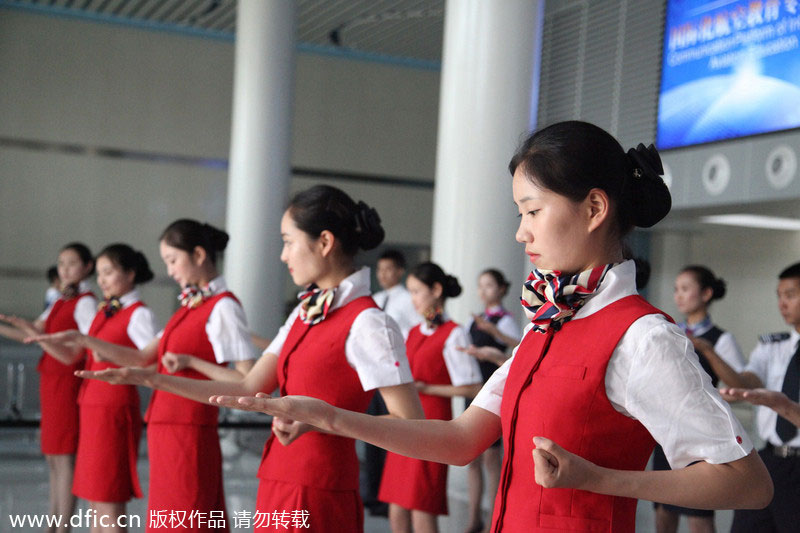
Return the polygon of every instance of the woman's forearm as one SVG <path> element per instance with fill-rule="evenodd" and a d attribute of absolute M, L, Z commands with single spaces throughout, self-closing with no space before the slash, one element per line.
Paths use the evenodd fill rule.
<path fill-rule="evenodd" d="M 149 365 L 153 362 L 153 357 L 144 350 L 129 347 L 107 342 L 90 336 L 83 336 L 81 340 L 81 344 L 93 352 L 102 359 L 110 362 L 122 367 L 128 366 L 141 367 Z"/>
<path fill-rule="evenodd" d="M 731 387 L 754 388 L 763 386 L 760 381 L 754 374 L 747 372 L 740 373 L 735 370 L 717 354 L 715 350 L 711 348 L 702 349 L 701 355 L 705 357 L 714 371 L 722 382 Z"/>
<path fill-rule="evenodd" d="M 237 381 L 219 381 L 196 379 L 158 373 L 154 375 L 150 384 L 153 389 L 161 390 L 185 397 L 203 403 L 209 403 L 209 397 L 215 395 L 239 395 L 250 396 L 262 391 L 258 388 L 248 385 L 247 381 L 241 378 Z"/>
<path fill-rule="evenodd" d="M 27 334 L 21 330 L 13 326 L 1 323 L 0 324 L 0 336 L 2 336 L 20 343 L 27 337 Z"/>
<path fill-rule="evenodd" d="M 500 418 L 478 407 L 471 407 L 455 420 L 423 420 L 376 417 L 332 407 L 334 413 L 331 418 L 320 423 L 327 426 L 331 432 L 361 440 L 399 454 L 420 459 L 462 466 L 468 464 L 500 437 Z"/>
<path fill-rule="evenodd" d="M 480 390 L 482 384 L 472 384 L 456 386 L 452 385 L 436 384 L 427 384 L 418 391 L 422 394 L 425 394 L 442 397 L 474 397 Z"/>
<path fill-rule="evenodd" d="M 82 347 L 73 343 L 62 343 L 41 341 L 37 343 L 42 347 L 42 349 L 60 362 L 66 365 L 71 365 L 75 363 L 83 357 L 84 357 L 84 352 Z"/>
<path fill-rule="evenodd" d="M 716 464 L 700 462 L 682 469 L 662 471 L 633 471 L 608 469 L 594 465 L 595 473 L 591 475 L 584 489 L 598 493 L 642 499 L 697 509 L 759 509 L 768 505 L 772 498 L 773 488 L 770 476 L 756 452 L 752 451 L 748 456 L 730 463 Z"/>
<path fill-rule="evenodd" d="M 197 357 L 190 357 L 189 367 L 201 373 L 212 380 L 223 382 L 240 382 L 244 378 L 244 374 L 238 370 L 206 361 Z"/>

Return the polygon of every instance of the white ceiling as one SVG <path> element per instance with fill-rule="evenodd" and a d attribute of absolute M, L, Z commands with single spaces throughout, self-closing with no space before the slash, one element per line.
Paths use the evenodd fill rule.
<path fill-rule="evenodd" d="M 296 0 L 298 17 L 297 40 L 303 44 L 375 55 L 416 60 L 437 65 L 441 60 L 444 11 L 444 0 Z M 122 23 L 157 29 L 181 31 L 221 38 L 231 38 L 235 35 L 237 0 L 2 0 L 0 4 L 63 16 L 80 17 L 101 22 Z"/>

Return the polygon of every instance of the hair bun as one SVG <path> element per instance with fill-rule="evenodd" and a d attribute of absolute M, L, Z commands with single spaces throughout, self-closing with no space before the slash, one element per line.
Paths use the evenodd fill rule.
<path fill-rule="evenodd" d="M 727 285 L 724 279 L 720 278 L 716 278 L 712 286 L 713 296 L 712 294 L 712 299 L 716 300 L 721 299 L 725 296 L 726 292 L 726 287 Z"/>
<path fill-rule="evenodd" d="M 134 257 L 136 265 L 135 272 L 135 284 L 144 283 L 150 281 L 154 278 L 154 274 L 150 268 L 147 260 L 143 253 L 139 251 L 135 251 Z"/>
<path fill-rule="evenodd" d="M 203 223 L 203 229 L 207 237 L 209 244 L 213 247 L 215 251 L 224 251 L 227 245 L 229 238 L 228 234 L 224 231 L 217 228 L 207 223 Z"/>
<path fill-rule="evenodd" d="M 447 297 L 455 297 L 461 295 L 462 289 L 456 277 L 450 275 L 446 275 L 446 286 L 444 289 Z"/>
<path fill-rule="evenodd" d="M 651 227 L 666 216 L 671 208 L 671 196 L 669 190 L 661 177 L 664 172 L 660 157 L 655 147 L 651 144 L 646 148 L 641 142 L 635 149 L 631 148 L 627 153 L 630 171 L 624 182 L 625 192 L 630 210 L 633 224 L 640 227 Z"/>
<path fill-rule="evenodd" d="M 356 230 L 359 236 L 359 247 L 365 250 L 369 250 L 378 246 L 384 240 L 385 232 L 382 227 L 380 217 L 375 209 L 369 206 L 364 201 L 359 201 L 357 205 L 355 216 L 356 222 Z"/>

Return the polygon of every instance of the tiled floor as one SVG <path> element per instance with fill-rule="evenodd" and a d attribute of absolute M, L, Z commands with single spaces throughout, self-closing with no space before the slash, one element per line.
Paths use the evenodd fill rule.
<path fill-rule="evenodd" d="M 32 528 L 11 528 L 9 515 L 45 513 L 47 508 L 47 469 L 44 461 L 38 453 L 37 430 L 0 428 L 0 531 L 37 531 Z M 254 511 L 257 482 L 255 475 L 260 457 L 260 448 L 264 441 L 265 432 L 249 430 L 227 430 L 227 436 L 223 437 L 225 487 L 229 514 L 233 517 L 240 511 Z M 466 471 L 462 468 L 451 468 L 449 492 L 451 516 L 440 519 L 441 533 L 461 533 L 465 527 L 466 515 Z M 648 502 L 640 502 L 637 514 L 637 532 L 654 532 L 652 505 Z M 388 520 L 367 515 L 365 519 L 366 533 L 378 533 L 389 532 Z M 128 507 L 128 513 L 140 516 L 143 525 L 146 517 L 146 501 L 134 500 Z M 717 531 L 729 531 L 732 513 L 728 511 L 717 512 Z M 146 492 L 148 476 L 146 456 L 143 452 L 139 464 L 140 479 Z M 231 527 L 232 533 L 248 529 Z M 77 532 L 88 531 L 86 527 L 72 529 Z M 688 531 L 683 523 L 680 531 Z M 79 503 L 79 509 L 85 509 L 85 505 Z M 144 531 L 134 527 L 129 531 Z M 330 531 L 338 531 L 333 524 Z"/>

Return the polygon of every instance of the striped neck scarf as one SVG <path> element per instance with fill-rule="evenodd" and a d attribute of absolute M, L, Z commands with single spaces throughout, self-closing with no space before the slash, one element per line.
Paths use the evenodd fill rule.
<path fill-rule="evenodd" d="M 330 310 L 336 292 L 336 288 L 326 289 L 321 289 L 314 284 L 312 284 L 304 291 L 299 294 L 300 303 L 299 317 L 305 324 L 312 325 L 316 324 L 324 320 Z"/>
<path fill-rule="evenodd" d="M 560 271 L 535 269 L 531 272 L 523 286 L 521 304 L 526 310 L 532 314 L 533 330 L 544 334 L 551 325 L 557 331 L 565 323 L 570 320 L 583 305 L 588 297 L 598 289 L 606 274 L 616 264 L 608 264 L 573 275 L 562 275 Z"/>
<path fill-rule="evenodd" d="M 120 310 L 122 306 L 120 299 L 116 297 L 112 297 L 101 301 L 98 305 L 98 311 L 103 311 L 106 318 L 110 318 Z"/>
<path fill-rule="evenodd" d="M 212 296 L 214 292 L 207 286 L 202 288 L 195 285 L 189 285 L 182 290 L 178 297 L 181 306 L 193 309 L 201 305 L 204 300 Z"/>
<path fill-rule="evenodd" d="M 443 311 L 443 307 L 437 304 L 427 310 L 423 315 L 423 317 L 429 329 L 435 329 L 441 325 L 445 322 Z"/>
<path fill-rule="evenodd" d="M 79 293 L 80 289 L 78 284 L 68 284 L 63 287 L 61 291 L 62 297 L 68 300 L 76 297 Z"/>

